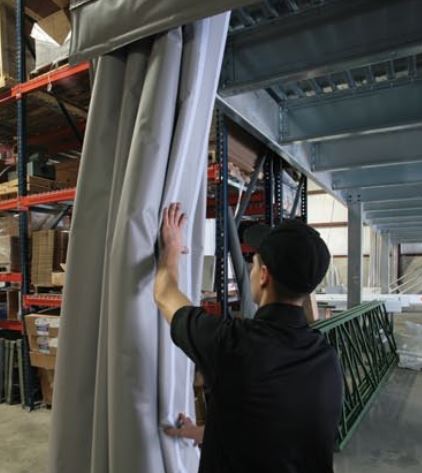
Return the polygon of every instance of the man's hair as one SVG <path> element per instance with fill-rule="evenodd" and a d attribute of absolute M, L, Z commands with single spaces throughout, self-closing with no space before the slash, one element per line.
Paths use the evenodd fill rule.
<path fill-rule="evenodd" d="M 278 281 L 274 277 L 272 278 L 275 291 L 279 299 L 287 299 L 292 300 L 301 299 L 307 296 L 307 293 L 299 293 L 288 288 Z M 271 269 L 265 263 L 259 253 L 255 253 L 259 262 L 260 266 L 266 265 L 270 274 L 271 274 Z"/>

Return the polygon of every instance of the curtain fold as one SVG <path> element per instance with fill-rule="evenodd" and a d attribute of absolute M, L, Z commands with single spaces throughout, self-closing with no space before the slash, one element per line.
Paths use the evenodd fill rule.
<path fill-rule="evenodd" d="M 205 215 L 207 139 L 230 15 L 223 14 L 137 42 L 100 58 L 94 83 L 72 225 L 56 372 L 49 468 L 50 473 L 121 473 L 194 473 L 198 466 L 198 452 L 190 442 L 165 437 L 162 427 L 174 423 L 179 411 L 193 415 L 192 365 L 182 352 L 171 343 L 168 326 L 159 314 L 153 300 L 153 283 L 155 271 L 155 250 L 162 208 L 172 201 L 180 201 L 187 213 L 186 238 L 191 253 L 183 258 L 180 270 L 181 288 L 195 303 L 199 303 L 202 272 L 202 250 Z"/>

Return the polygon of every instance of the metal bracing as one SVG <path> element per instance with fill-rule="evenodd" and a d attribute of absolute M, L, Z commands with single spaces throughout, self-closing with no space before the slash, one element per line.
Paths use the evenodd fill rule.
<path fill-rule="evenodd" d="M 422 217 L 422 207 L 411 209 L 403 209 L 385 210 L 365 211 L 365 215 L 366 219 L 370 220 L 380 218 L 385 218 L 392 217 L 390 218 L 399 217 Z"/>
<path fill-rule="evenodd" d="M 350 195 L 348 199 L 348 293 L 347 304 L 349 309 L 360 304 L 362 299 L 362 280 L 363 270 L 362 266 L 363 252 L 362 248 L 363 242 L 363 219 L 362 204 L 358 198 L 354 195 Z"/>
<path fill-rule="evenodd" d="M 338 442 L 340 450 L 344 447 L 352 435 L 378 391 L 397 363 L 396 345 L 394 337 L 392 316 L 387 313 L 383 304 L 378 302 L 364 304 L 326 321 L 318 322 L 312 326 L 324 333 L 328 341 L 337 351 L 343 372 L 344 392 L 343 408 L 338 433 Z"/>
<path fill-rule="evenodd" d="M 364 209 L 366 213 L 374 211 L 396 211 L 400 212 L 402 210 L 409 210 L 422 209 L 422 199 L 415 199 L 411 200 L 388 201 L 384 202 L 369 202 L 364 204 Z"/>
<path fill-rule="evenodd" d="M 337 171 L 332 173 L 332 188 L 338 190 L 370 187 L 374 187 L 396 185 L 407 185 L 422 182 L 422 162 L 417 163 L 410 163 L 405 166 L 399 164 L 379 166 L 376 170 L 372 171 L 365 168 L 356 169 L 344 171 Z"/>
<path fill-rule="evenodd" d="M 362 202 L 393 202 L 402 200 L 407 201 L 414 199 L 419 200 L 422 198 L 422 184 L 406 185 L 397 185 L 386 187 L 366 188 L 356 189 L 355 191 Z M 347 195 L 346 191 L 344 195 Z"/>
<path fill-rule="evenodd" d="M 250 90 L 270 87 L 278 82 L 290 82 L 306 80 L 325 74 L 329 74 L 417 53 L 422 51 L 422 33 L 418 20 L 422 15 L 422 3 L 418 0 L 387 1 L 383 0 L 334 1 L 321 8 L 315 8 L 300 15 L 284 16 L 269 22 L 262 21 L 254 27 L 234 32 L 229 36 L 223 70 L 221 91 L 225 94 L 236 94 Z M 367 80 L 371 80 L 372 69 L 366 68 Z"/>
<path fill-rule="evenodd" d="M 282 135 L 282 142 L 289 142 L 309 140 L 324 140 L 329 138 L 377 130 L 381 132 L 409 128 L 422 125 L 422 110 L 419 104 L 422 99 L 422 80 L 398 82 L 393 86 L 388 86 L 384 88 L 329 98 L 322 100 L 307 101 L 301 105 L 290 106 L 284 110 L 285 116 L 285 123 Z"/>
<path fill-rule="evenodd" d="M 329 140 L 318 143 L 314 143 L 315 150 L 313 156 L 312 169 L 315 171 L 330 171 L 361 167 L 364 166 L 383 166 L 387 164 L 402 163 L 400 164 L 422 161 L 422 128 L 403 130 L 385 134 L 378 134 L 360 135 L 337 140 Z"/>

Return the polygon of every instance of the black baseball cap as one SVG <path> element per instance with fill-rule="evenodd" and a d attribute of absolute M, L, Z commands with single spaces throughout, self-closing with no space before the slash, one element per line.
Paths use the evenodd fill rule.
<path fill-rule="evenodd" d="M 316 230 L 299 220 L 286 220 L 275 228 L 262 224 L 253 225 L 246 229 L 243 236 L 244 241 L 254 249 L 261 257 L 273 278 L 289 290 L 301 294 L 308 294 L 314 291 L 325 275 L 328 269 L 330 261 L 330 253 L 325 243 Z"/>

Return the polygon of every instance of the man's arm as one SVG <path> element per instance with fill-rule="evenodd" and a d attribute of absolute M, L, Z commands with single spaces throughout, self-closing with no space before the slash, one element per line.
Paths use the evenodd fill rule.
<path fill-rule="evenodd" d="M 172 203 L 169 207 L 164 209 L 160 238 L 160 256 L 155 280 L 154 291 L 154 299 L 161 312 L 169 323 L 171 323 L 174 315 L 178 310 L 185 306 L 191 306 L 192 302 L 179 290 L 178 283 L 178 271 L 180 255 L 187 252 L 182 240 L 182 230 L 183 226 L 186 222 L 186 217 L 181 211 L 179 203 Z"/>

